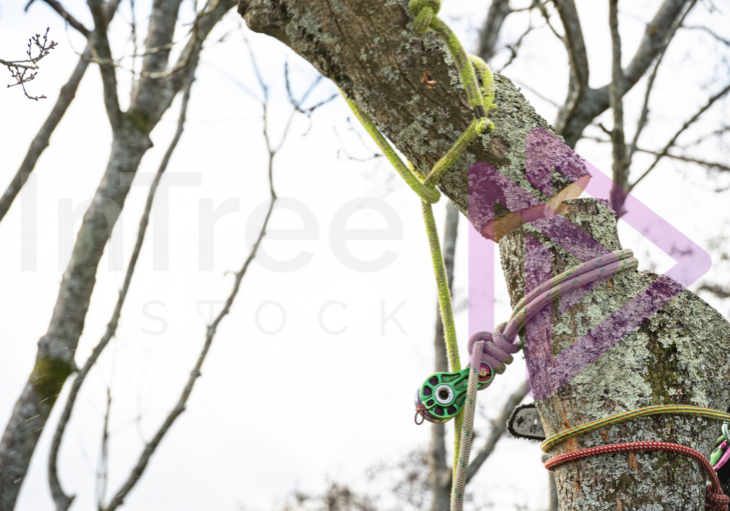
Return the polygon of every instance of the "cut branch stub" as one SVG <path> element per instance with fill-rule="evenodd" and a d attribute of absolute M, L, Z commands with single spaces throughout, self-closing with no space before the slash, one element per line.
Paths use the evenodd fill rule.
<path fill-rule="evenodd" d="M 661 298 L 662 293 L 675 297 L 548 397 L 536 402 L 547 436 L 581 424 L 640 407 L 658 404 L 683 404 L 726 410 L 730 399 L 730 388 L 724 383 L 730 375 L 730 365 L 727 355 L 730 326 L 712 307 L 670 279 L 645 271 L 619 273 L 593 287 L 580 300 L 568 294 L 528 323 L 522 334 L 532 382 L 538 373 L 549 373 L 554 360 L 573 349 L 578 341 L 651 284 L 663 283 L 654 297 Z M 614 508 L 618 496 L 625 509 L 638 509 L 651 504 L 661 504 L 665 510 L 704 509 L 705 476 L 698 465 L 684 456 L 662 452 L 637 452 L 634 459 L 622 454 L 591 458 L 559 467 L 555 473 L 562 510 L 588 510 Z M 528 290 L 580 261 L 563 248 L 567 243 L 555 235 L 557 223 L 568 221 L 588 237 L 575 236 L 568 250 L 584 257 L 596 250 L 616 250 L 621 248 L 616 231 L 616 217 L 605 202 L 591 199 L 567 201 L 567 213 L 525 225 L 504 237 L 500 243 L 501 258 L 512 303 L 516 303 Z M 691 447 L 708 456 L 719 431 L 719 423 L 704 419 L 674 416 L 664 416 L 639 419 L 569 440 L 556 447 L 552 455 L 600 445 L 639 441 L 668 441 Z M 621 319 L 630 322 L 630 314 Z"/>
<path fill-rule="evenodd" d="M 434 32 L 420 35 L 415 32 L 407 0 L 342 0 L 338 2 L 315 0 L 304 2 L 293 0 L 239 0 L 239 11 L 251 29 L 276 37 L 314 65 L 321 73 L 334 81 L 414 165 L 424 176 L 456 141 L 472 120 L 473 115 L 446 46 Z M 544 204 L 572 182 L 559 172 L 551 171 L 552 187 L 543 191 L 529 183 L 525 177 L 525 143 L 528 132 L 537 127 L 553 130 L 506 77 L 495 75 L 496 109 L 489 113 L 497 129 L 473 142 L 441 180 L 440 188 L 465 214 L 468 207 L 468 176 L 471 165 L 476 162 L 487 162 L 513 181 L 518 182 Z M 420 82 L 426 70 L 437 83 L 431 89 Z M 508 212 L 497 209 L 498 218 Z"/>

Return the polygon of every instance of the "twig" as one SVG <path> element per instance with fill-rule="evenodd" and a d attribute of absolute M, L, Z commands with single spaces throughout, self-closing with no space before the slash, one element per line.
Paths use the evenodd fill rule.
<path fill-rule="evenodd" d="M 517 57 L 518 51 L 527 35 L 531 33 L 535 27 L 533 26 L 532 21 L 532 14 L 530 11 L 530 18 L 527 29 L 521 34 L 515 43 L 505 46 L 511 53 L 508 61 L 496 72 L 501 74 L 508 66 L 512 64 Z"/>
<path fill-rule="evenodd" d="M 469 465 L 467 473 L 467 483 L 474 477 L 479 469 L 491 454 L 499 441 L 503 437 L 506 430 L 507 422 L 513 410 L 524 398 L 527 392 L 524 381 L 509 397 L 505 403 L 499 415 L 493 422 L 492 428 L 488 436 L 482 449 Z"/>
<path fill-rule="evenodd" d="M 108 481 L 109 454 L 108 450 L 109 444 L 109 422 L 112 400 L 111 393 L 111 389 L 107 387 L 107 395 L 106 412 L 104 418 L 100 457 L 98 465 L 96 483 L 97 505 L 98 509 L 102 509 L 107 489 Z"/>
<path fill-rule="evenodd" d="M 495 54 L 497 44 L 502 27 L 506 19 L 513 11 L 509 5 L 509 0 L 493 0 L 490 5 L 484 25 L 480 28 L 477 55 L 488 63 Z"/>
<path fill-rule="evenodd" d="M 88 67 L 88 61 L 82 57 L 78 62 L 67 83 L 63 86 L 56 102 L 50 114 L 34 138 L 21 165 L 4 193 L 0 198 L 0 222 L 2 220 L 32 172 L 40 156 L 48 145 L 51 136 L 74 98 L 80 82 Z M 90 57 L 90 46 L 86 47 L 85 55 Z"/>
<path fill-rule="evenodd" d="M 94 30 L 95 44 L 92 48 L 92 56 L 101 60 L 99 66 L 102 78 L 103 92 L 104 101 L 108 117 L 113 131 L 115 132 L 119 130 L 121 126 L 121 112 L 118 98 L 116 78 L 114 66 L 109 62 L 113 62 L 107 34 L 107 22 L 104 16 L 101 0 L 88 0 L 88 4 L 93 18 L 95 27 Z"/>
<path fill-rule="evenodd" d="M 134 85 L 137 79 L 136 66 L 137 58 L 141 55 L 138 55 L 138 42 L 137 33 L 136 10 L 135 0 L 130 0 L 130 9 L 131 13 L 130 26 L 130 38 L 132 42 L 133 49 L 131 69 L 131 86 L 130 90 L 134 90 Z"/>
<path fill-rule="evenodd" d="M 612 45 L 612 79 L 609 91 L 610 95 L 610 101 L 613 113 L 613 128 L 611 134 L 613 154 L 613 182 L 610 194 L 611 204 L 618 217 L 622 215 L 629 170 L 625 140 L 623 105 L 623 75 L 621 65 L 621 42 L 618 24 L 618 0 L 609 0 L 609 22 Z"/>
<path fill-rule="evenodd" d="M 722 286 L 718 284 L 703 283 L 697 290 L 697 293 L 704 291 L 712 294 L 721 299 L 725 299 L 730 298 L 730 288 Z"/>
<path fill-rule="evenodd" d="M 684 148 L 693 147 L 709 138 L 723 135 L 730 132 L 730 125 L 728 125 L 701 136 L 694 140 L 686 144 L 675 144 L 675 146 Z"/>
<path fill-rule="evenodd" d="M 33 140 L 22 163 L 5 192 L 0 198 L 0 220 L 1 222 L 32 172 L 40 156 L 48 146 L 51 136 L 60 122 L 74 98 L 80 83 L 88 67 L 91 57 L 91 46 L 94 41 L 90 41 L 80 57 L 74 70 L 66 84 L 62 87 L 57 100 L 52 110 Z M 108 3 L 105 10 L 105 17 L 111 22 L 116 12 L 119 0 Z"/>
<path fill-rule="evenodd" d="M 700 116 L 712 106 L 717 100 L 721 98 L 730 91 L 730 83 L 725 88 L 711 97 L 704 106 L 699 109 L 690 119 L 686 121 L 665 146 L 656 156 L 655 160 L 649 167 L 634 183 L 630 185 L 627 191 L 630 191 L 644 179 L 656 166 L 659 161 L 663 158 L 674 145 L 679 136 L 689 127 L 698 120 Z"/>
<path fill-rule="evenodd" d="M 207 328 L 205 341 L 194 367 L 176 405 L 170 412 L 151 441 L 146 445 L 135 466 L 126 480 L 107 506 L 101 511 L 114 511 L 123 503 L 125 498 L 137 483 L 143 474 L 152 456 L 174 422 L 183 412 L 197 380 L 201 375 L 201 369 L 209 351 L 220 323 L 229 312 L 240 289 L 241 283 L 251 263 L 255 257 L 262 241 L 266 234 L 267 227 L 277 199 L 273 182 L 273 171 L 275 158 L 286 138 L 291 120 L 290 118 L 278 144 L 273 148 L 269 133 L 266 100 L 262 103 L 263 117 L 263 133 L 268 152 L 268 171 L 270 202 L 268 210 L 256 241 L 241 268 L 235 275 L 233 287 L 221 311 Z M 263 90 L 267 90 L 263 79 L 259 73 L 258 78 Z M 312 89 L 311 87 L 300 100 L 301 104 Z M 291 115 L 298 113 L 295 108 Z M 264 91 L 264 95 L 268 100 L 268 94 Z M 253 58 L 254 67 L 258 69 Z"/>
<path fill-rule="evenodd" d="M 192 79 L 185 87 L 176 132 L 162 160 L 149 190 L 146 204 L 140 222 L 135 246 L 126 271 L 125 279 L 109 324 L 105 333 L 75 378 L 54 435 L 49 456 L 49 483 L 57 511 L 67 511 L 74 497 L 66 495 L 62 488 L 58 477 L 57 466 L 57 460 L 61 442 L 67 425 L 72 413 L 79 391 L 87 375 L 96 362 L 103 351 L 116 333 L 121 313 L 144 241 L 156 192 L 161 179 L 167 168 L 172 155 L 183 133 L 192 83 Z"/>
<path fill-rule="evenodd" d="M 91 33 L 87 28 L 67 11 L 61 4 L 58 0 L 43 0 L 48 5 L 60 15 L 66 22 L 83 35 L 88 38 Z M 26 7 L 26 9 L 30 4 Z"/>
<path fill-rule="evenodd" d="M 682 24 L 688 15 L 693 5 L 692 3 L 689 8 L 674 22 L 667 36 L 665 44 L 658 55 L 652 71 L 647 81 L 647 85 L 644 98 L 644 101 L 637 126 L 628 153 L 628 162 L 630 166 L 634 154 L 637 150 L 636 147 L 641 134 L 648 121 L 649 109 L 649 102 L 654 83 L 659 69 L 670 43 L 677 32 L 677 30 Z"/>
<path fill-rule="evenodd" d="M 551 21 L 549 12 L 547 11 L 546 2 L 542 3 L 538 1 L 535 6 L 538 9 L 545 20 L 547 25 L 558 40 L 559 40 L 564 44 L 566 44 L 565 35 L 561 34 L 556 30 Z"/>
<path fill-rule="evenodd" d="M 721 36 L 709 28 L 705 26 L 693 26 L 683 25 L 682 29 L 683 28 L 691 30 L 698 30 L 703 31 L 707 33 L 716 40 L 727 46 L 730 46 L 730 39 L 727 39 Z"/>
<path fill-rule="evenodd" d="M 556 101 L 546 96 L 537 90 L 526 84 L 516 79 L 512 80 L 520 86 L 520 87 L 525 89 L 529 91 L 537 97 L 543 100 L 556 107 L 560 107 L 560 104 Z"/>
<path fill-rule="evenodd" d="M 685 155 L 676 155 L 668 152 L 663 154 L 662 152 L 637 147 L 635 151 L 656 156 L 662 155 L 664 157 L 707 167 L 708 169 L 713 168 L 723 172 L 730 172 L 730 165 L 720 162 L 715 162 L 689 156 Z M 584 136 L 583 139 L 589 140 L 600 143 L 611 143 L 611 140 L 604 139 L 592 136 Z"/>
<path fill-rule="evenodd" d="M 29 95 L 26 89 L 25 84 L 34 80 L 37 75 L 39 67 L 38 62 L 50 54 L 50 51 L 56 47 L 57 43 L 52 40 L 49 43 L 48 36 L 49 28 L 47 28 L 41 40 L 41 35 L 37 34 L 30 37 L 27 45 L 26 54 L 28 58 L 23 60 L 9 61 L 0 59 L 0 65 L 6 66 L 12 77 L 15 81 L 15 83 L 7 85 L 8 88 L 20 85 L 25 96 L 29 99 L 37 101 L 40 99 L 45 99 L 46 95 L 36 96 Z M 34 57 L 32 54 L 34 48 L 38 50 L 38 55 Z"/>

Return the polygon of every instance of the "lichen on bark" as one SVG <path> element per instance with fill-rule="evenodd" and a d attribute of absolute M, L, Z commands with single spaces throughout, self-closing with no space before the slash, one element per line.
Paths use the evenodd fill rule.
<path fill-rule="evenodd" d="M 421 36 L 415 32 L 407 0 L 312 0 L 305 2 L 290 0 L 239 0 L 239 11 L 251 29 L 278 38 L 315 66 L 322 74 L 335 82 L 414 165 L 417 171 L 425 175 L 466 129 L 473 117 L 447 47 L 433 31 Z M 468 207 L 467 178 L 470 166 L 477 161 L 486 161 L 542 200 L 549 199 L 525 179 L 525 141 L 527 133 L 535 127 L 552 128 L 535 110 L 508 78 L 497 74 L 495 78 L 496 103 L 499 107 L 489 113 L 496 126 L 495 131 L 474 143 L 444 176 L 439 187 L 465 215 Z M 555 193 L 571 183 L 561 173 L 552 172 Z M 431 90 L 419 81 L 426 69 L 437 83 Z"/>
<path fill-rule="evenodd" d="M 730 337 L 730 326 L 719 313 L 691 292 L 685 290 L 606 352 L 553 395 L 537 403 L 547 435 L 554 434 L 567 428 L 622 412 L 656 404 L 683 404 L 725 410 L 730 399 L 730 388 L 724 382 L 730 374 L 730 365 L 726 354 Z M 562 510 L 615 509 L 618 498 L 624 509 L 704 510 L 705 474 L 697 463 L 682 455 L 659 452 L 638 452 L 590 458 L 558 467 L 555 473 Z M 646 271 L 633 271 L 614 275 L 561 315 L 558 302 L 552 308 L 552 356 L 557 356 L 660 276 Z M 553 455 L 599 445 L 637 441 L 667 441 L 689 446 L 708 456 L 719 430 L 716 422 L 703 419 L 677 416 L 660 416 L 640 419 L 570 440 L 557 447 Z M 524 295 L 526 237 L 531 237 L 549 250 L 553 277 L 579 261 L 542 233 L 546 224 L 558 220 L 551 218 L 526 225 L 503 238 L 500 243 L 502 264 L 513 305 Z M 573 224 L 611 250 L 619 249 L 615 215 L 605 203 L 590 199 L 568 201 L 569 211 L 565 216 Z"/>

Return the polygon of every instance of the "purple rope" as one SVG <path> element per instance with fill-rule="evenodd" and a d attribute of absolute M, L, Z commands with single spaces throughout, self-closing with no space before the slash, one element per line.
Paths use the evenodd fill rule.
<path fill-rule="evenodd" d="M 584 286 L 607 278 L 619 271 L 636 268 L 638 264 L 631 250 L 620 250 L 603 255 L 570 269 L 542 284 L 528 294 L 517 304 L 508 323 L 499 325 L 494 333 L 478 332 L 470 338 L 468 345 L 471 360 L 474 344 L 479 341 L 484 341 L 480 362 L 488 363 L 497 373 L 504 372 L 504 364 L 508 364 L 513 360 L 511 355 L 519 351 L 520 346 L 516 339 L 519 331 L 527 321 L 557 298 L 577 290 Z"/>

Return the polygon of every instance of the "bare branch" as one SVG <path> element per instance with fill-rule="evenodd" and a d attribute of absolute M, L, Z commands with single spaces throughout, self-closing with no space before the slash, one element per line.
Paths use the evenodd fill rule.
<path fill-rule="evenodd" d="M 683 16 L 696 5 L 696 0 L 665 0 L 652 20 L 648 25 L 644 35 L 634 56 L 624 72 L 624 91 L 626 92 L 637 83 L 647 70 L 653 61 L 660 52 L 665 51 L 665 47 L 668 42 L 667 38 L 671 36 L 675 28 L 675 21 Z"/>
<path fill-rule="evenodd" d="M 57 460 L 61 442 L 74 407 L 80 389 L 84 382 L 87 375 L 111 340 L 115 336 L 124 303 L 129 290 L 136 266 L 144 241 L 157 188 L 181 137 L 183 133 L 192 84 L 192 80 L 186 87 L 183 96 L 176 132 L 161 162 L 155 177 L 150 186 L 146 204 L 139 225 L 136 242 L 129 262 L 122 287 L 111 319 L 104 335 L 96 346 L 73 382 L 68 398 L 54 434 L 49 455 L 49 483 L 57 511 L 67 511 L 73 499 L 65 494 L 60 483 L 57 468 Z"/>
<path fill-rule="evenodd" d="M 685 144 L 675 144 L 676 146 L 684 148 L 693 147 L 706 140 L 713 137 L 720 137 L 725 134 L 730 132 L 730 125 L 728 125 L 720 128 L 709 133 L 703 135 L 694 140 L 689 142 Z"/>
<path fill-rule="evenodd" d="M 614 210 L 620 217 L 623 211 L 623 205 L 625 198 L 625 191 L 627 187 L 629 169 L 625 142 L 623 108 L 623 75 L 621 65 L 621 43 L 618 24 L 618 0 L 609 0 L 609 22 L 612 45 L 612 80 L 610 90 L 610 97 L 614 123 L 611 136 L 613 152 L 613 182 L 611 192 L 611 203 Z"/>
<path fill-rule="evenodd" d="M 730 172 L 730 166 L 726 163 L 709 161 L 684 155 L 676 155 L 667 152 L 663 154 L 660 152 L 642 149 L 637 149 L 637 151 L 660 157 L 665 157 L 676 160 L 692 163 L 703 166 L 709 169 L 715 169 L 724 172 Z"/>
<path fill-rule="evenodd" d="M 685 20 L 691 9 L 685 10 L 682 16 L 675 21 L 667 37 L 666 42 L 663 47 L 657 58 L 652 71 L 648 78 L 644 99 L 644 101 L 632 142 L 629 149 L 628 158 L 628 164 L 630 165 L 633 155 L 636 151 L 637 144 L 643 130 L 648 122 L 649 108 L 649 102 L 654 83 L 659 69 L 670 43 L 679 28 Z"/>
<path fill-rule="evenodd" d="M 682 29 L 683 28 L 693 30 L 698 30 L 706 32 L 716 40 L 720 42 L 726 46 L 730 46 L 730 39 L 727 39 L 721 36 L 709 28 L 705 26 L 691 26 L 683 25 Z"/>
<path fill-rule="evenodd" d="M 102 510 L 108 485 L 109 461 L 109 422 L 112 402 L 111 389 L 107 387 L 107 393 L 106 412 L 104 417 L 100 455 L 96 477 L 96 492 L 97 508 Z"/>
<path fill-rule="evenodd" d="M 539 91 L 524 83 L 516 79 L 512 80 L 522 88 L 526 89 L 537 97 L 543 100 L 556 107 L 560 107 L 558 102 L 546 96 Z"/>
<path fill-rule="evenodd" d="M 91 59 L 91 47 L 94 41 L 90 41 L 80 57 L 74 70 L 66 84 L 62 86 L 57 100 L 52 110 L 33 140 L 20 167 L 5 192 L 0 198 L 0 222 L 2 220 L 32 172 L 40 156 L 49 144 L 50 138 L 73 100 Z M 120 0 L 114 0 L 106 4 L 105 17 L 110 23 L 116 12 Z"/>
<path fill-rule="evenodd" d="M 178 92 L 193 75 L 199 61 L 199 49 L 185 72 L 178 73 L 163 83 L 142 79 L 138 85 L 135 100 L 143 97 L 144 101 L 132 102 L 130 114 L 119 132 L 114 133 L 110 155 L 104 174 L 82 221 L 67 269 L 63 276 L 48 330 L 38 343 L 37 362 L 14 408 L 0 443 L 0 507 L 12 508 L 17 500 L 23 479 L 27 473 L 32 455 L 66 378 L 78 369 L 73 358 L 82 332 L 95 284 L 98 265 L 130 190 L 131 178 L 135 175 L 146 152 L 151 146 L 149 135 Z M 206 19 L 210 22 L 200 30 L 207 35 L 235 0 L 218 0 L 212 16 Z M 150 30 L 162 30 L 169 26 L 174 28 L 177 10 L 157 14 L 165 19 L 164 27 L 150 21 Z M 169 5 L 169 0 L 155 0 L 155 8 Z M 147 42 L 166 39 L 148 34 Z M 170 42 L 172 35 L 168 33 L 168 40 L 161 40 L 162 45 Z"/>
<path fill-rule="evenodd" d="M 536 0 L 534 4 L 544 18 L 547 25 L 555 36 L 559 40 L 565 45 L 566 43 L 565 39 L 565 35 L 560 34 L 555 28 L 552 23 L 550 14 L 547 9 L 546 5 L 538 0 Z"/>
<path fill-rule="evenodd" d="M 509 0 L 493 0 L 490 5 L 485 22 L 480 31 L 477 52 L 476 54 L 486 62 L 489 62 L 496 52 L 496 47 L 502 27 L 507 17 L 512 11 L 509 5 Z"/>
<path fill-rule="evenodd" d="M 497 72 L 501 74 L 508 66 L 512 64 L 517 57 L 518 51 L 527 35 L 529 35 L 535 28 L 532 22 L 531 15 L 530 17 L 530 21 L 527 28 L 519 37 L 515 43 L 507 45 L 506 47 L 510 52 L 510 56 L 508 60 Z"/>
<path fill-rule="evenodd" d="M 43 95 L 39 96 L 30 96 L 25 88 L 25 84 L 34 80 L 38 72 L 38 62 L 50 54 L 50 51 L 56 47 L 57 43 L 52 40 L 49 43 L 48 36 L 49 28 L 47 28 L 41 41 L 41 35 L 37 34 L 30 37 L 27 45 L 26 54 L 28 58 L 23 60 L 9 61 L 0 59 L 0 65 L 5 65 L 16 83 L 7 85 L 8 88 L 20 85 L 23 91 L 25 96 L 29 99 L 37 101 L 47 97 Z M 34 48 L 39 52 L 34 58 L 33 53 Z"/>
<path fill-rule="evenodd" d="M 718 284 L 703 283 L 697 290 L 697 293 L 704 291 L 712 294 L 721 299 L 725 299 L 730 298 L 730 287 L 725 287 Z"/>
<path fill-rule="evenodd" d="M 663 154 L 659 151 L 649 150 L 637 146 L 635 152 L 650 154 L 656 156 L 660 156 L 676 160 L 699 165 L 707 168 L 708 169 L 715 169 L 724 172 L 730 172 L 730 166 L 726 163 L 711 161 L 693 157 L 686 155 L 678 155 L 670 153 Z M 592 136 L 583 136 L 584 139 L 600 143 L 611 143 L 611 140 L 601 138 Z"/>
<path fill-rule="evenodd" d="M 211 31 L 227 12 L 236 4 L 236 0 L 209 0 L 196 18 L 194 25 L 195 31 L 188 40 L 173 68 L 174 72 L 165 72 L 169 56 L 169 51 L 161 51 L 149 53 L 153 48 L 161 49 L 171 42 L 174 31 L 174 23 L 164 28 L 169 31 L 165 38 L 158 37 L 153 41 L 147 40 L 147 49 L 142 71 L 137 94 L 133 99 L 133 108 L 138 108 L 147 113 L 150 127 L 155 125 L 172 102 L 175 96 L 181 89 L 186 81 L 197 66 L 204 42 Z M 170 6 L 158 15 L 164 17 L 166 12 L 169 18 Z M 164 80 L 164 87 L 157 87 L 159 80 Z M 168 0 L 179 5 L 180 0 Z M 150 83 L 149 91 L 143 86 Z M 155 75 L 155 73 L 163 73 L 163 75 Z M 162 78 L 155 78 L 155 76 L 163 76 Z"/>
<path fill-rule="evenodd" d="M 101 0 L 87 0 L 93 17 L 95 26 L 94 31 L 94 44 L 92 48 L 92 56 L 100 60 L 99 66 L 102 78 L 104 102 L 111 126 L 114 132 L 118 131 L 121 126 L 121 112 L 119 104 L 115 71 L 112 60 L 107 31 L 107 22 L 104 16 Z"/>
<path fill-rule="evenodd" d="M 661 159 L 668 154 L 669 149 L 671 149 L 680 135 L 695 122 L 699 119 L 702 114 L 706 111 L 718 100 L 725 96 L 730 90 L 730 83 L 725 88 L 711 97 L 704 106 L 703 106 L 688 120 L 681 127 L 657 155 L 654 161 L 649 167 L 634 183 L 630 185 L 627 191 L 630 191 L 646 177 L 656 166 Z"/>
<path fill-rule="evenodd" d="M 193 390 L 197 378 L 201 376 L 200 371 L 214 339 L 219 325 L 225 316 L 229 313 L 233 303 L 238 294 L 241 284 L 250 264 L 253 260 L 264 237 L 277 197 L 273 183 L 273 174 L 274 162 L 278 149 L 283 143 L 287 134 L 286 129 L 280 142 L 274 150 L 270 143 L 266 104 L 262 103 L 264 120 L 263 135 L 267 142 L 268 154 L 268 170 L 270 201 L 268 210 L 256 241 L 241 268 L 235 275 L 234 285 L 221 311 L 208 327 L 204 344 L 192 371 L 176 405 L 171 411 L 153 438 L 146 446 L 126 481 L 109 504 L 103 511 L 114 511 L 123 503 L 124 499 L 138 482 L 156 449 L 176 419 L 184 412 L 186 404 Z M 305 98 L 299 100 L 300 104 Z M 296 113 L 294 108 L 292 115 Z"/>
<path fill-rule="evenodd" d="M 80 82 L 88 66 L 88 60 L 84 57 L 89 57 L 92 51 L 88 45 L 83 55 L 79 60 L 70 78 L 62 88 L 55 105 L 48 117 L 34 138 L 20 167 L 5 192 L 0 198 L 0 222 L 2 220 L 32 172 L 40 156 L 48 145 L 51 136 L 74 98 Z"/>
<path fill-rule="evenodd" d="M 664 51 L 676 27 L 676 22 L 681 18 L 695 5 L 697 0 L 664 0 L 651 22 L 647 26 L 645 33 L 635 54 L 631 61 L 624 71 L 622 89 L 625 95 L 634 86 L 645 73 L 658 55 Z M 579 98 L 580 104 L 575 104 L 576 99 L 575 95 L 569 95 L 555 122 L 555 129 L 562 135 L 569 146 L 574 147 L 585 128 L 599 115 L 610 107 L 609 84 L 597 89 L 586 88 L 584 96 Z"/>
<path fill-rule="evenodd" d="M 91 32 L 80 22 L 67 11 L 61 4 L 58 0 L 43 0 L 48 5 L 62 17 L 66 22 L 83 35 L 89 39 Z M 27 11 L 27 5 L 26 8 Z"/>
<path fill-rule="evenodd" d="M 565 42 L 568 53 L 573 83 L 574 94 L 580 95 L 588 85 L 589 73 L 589 67 L 585 43 L 583 37 L 581 25 L 577 10 L 573 0 L 552 0 L 557 9 L 565 31 Z"/>
<path fill-rule="evenodd" d="M 492 428 L 485 442 L 484 446 L 470 464 L 467 473 L 467 483 L 473 478 L 484 463 L 491 454 L 499 441 L 503 436 L 507 427 L 507 422 L 513 410 L 523 400 L 527 393 L 526 386 L 524 382 L 508 397 L 499 415 L 493 422 Z"/>

